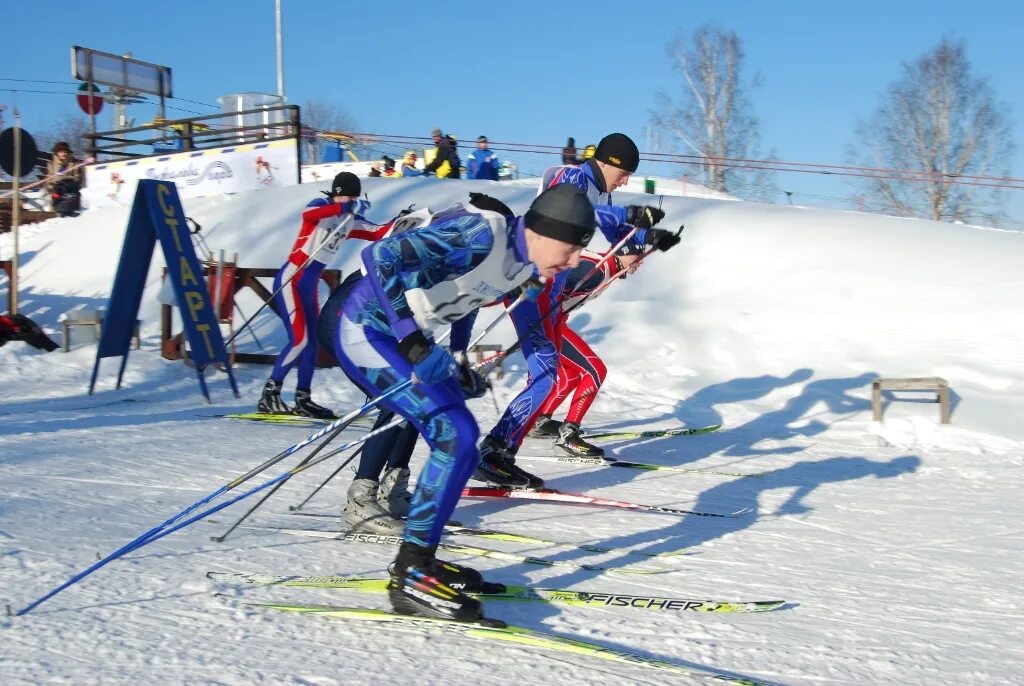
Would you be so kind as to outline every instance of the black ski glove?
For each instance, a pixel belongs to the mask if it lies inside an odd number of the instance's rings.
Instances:
[[[680,237],[671,231],[657,228],[649,228],[646,230],[645,243],[661,251],[666,251],[676,245],[680,242]]]
[[[627,207],[627,223],[639,229],[648,229],[654,226],[664,218],[665,214],[661,209],[650,206],[645,206],[631,205]]]
[[[475,370],[469,362],[465,352],[459,352],[454,355],[459,366],[458,375],[459,383],[466,399],[470,399],[482,397],[486,392],[490,386],[485,377]]]

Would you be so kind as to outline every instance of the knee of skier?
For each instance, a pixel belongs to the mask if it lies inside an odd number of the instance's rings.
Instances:
[[[467,459],[476,454],[476,443],[479,436],[479,429],[475,419],[466,407],[445,407],[431,413],[423,424],[427,432],[426,439],[431,443],[433,448],[440,450],[460,460]]]
[[[467,459],[476,462],[480,459],[476,447],[480,433],[477,421],[467,409],[453,413],[452,420],[455,436],[454,454],[461,459]]]

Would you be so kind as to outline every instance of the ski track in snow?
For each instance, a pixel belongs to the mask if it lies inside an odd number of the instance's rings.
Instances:
[[[1011,472],[994,463],[975,480],[963,480],[955,502],[934,492],[965,456],[955,454],[917,455],[920,466],[888,478],[906,483],[903,492],[872,494],[871,484],[885,482],[870,471],[907,456],[891,447],[844,457],[815,446],[797,452],[755,456],[738,463],[780,471],[752,480],[544,464],[551,485],[654,504],[722,509],[753,505],[758,515],[724,522],[557,505],[463,501],[456,516],[464,522],[655,553],[692,545],[692,555],[662,560],[674,573],[636,578],[472,560],[504,581],[729,599],[786,598],[788,607],[766,615],[669,617],[632,615],[613,609],[562,609],[491,602],[491,613],[542,630],[788,684],[999,682],[998,653],[1011,660],[1021,637],[1022,598],[1007,581],[1020,573],[1020,528],[1000,512],[989,488]],[[232,607],[211,595],[216,589],[243,600],[380,605],[385,598],[318,589],[242,588],[204,581],[206,570],[381,575],[394,550],[321,541],[289,541],[271,532],[242,527],[222,545],[209,542],[242,512],[236,507],[127,555],[23,618],[8,619],[3,631],[11,657],[2,663],[6,683],[33,683],[41,679],[127,683],[147,678],[174,682],[331,684],[359,681],[368,661],[411,673],[428,652],[440,682],[468,683],[478,671],[491,671],[494,648],[465,639]],[[150,427],[141,441],[126,429],[69,428],[55,435],[23,433],[3,436],[4,451],[30,449],[33,457],[2,464],[0,475],[11,497],[3,507],[3,601],[18,606],[305,434],[307,430],[197,419],[167,421],[140,404],[118,420]],[[514,673],[494,676],[494,683],[570,683],[584,673],[590,683],[701,683],[634,667],[501,645],[502,665],[512,664]],[[330,472],[329,465],[287,485],[251,523],[298,526],[304,519],[281,515]],[[638,560],[625,553],[592,555],[567,546],[510,546],[506,548],[552,559],[624,564]],[[632,460],[665,460],[659,444],[699,453],[707,435],[622,445]],[[347,478],[338,477],[309,507],[339,508]],[[816,468],[826,466],[814,489],[785,473]],[[616,417],[595,407],[593,425],[614,425]],[[848,459],[855,468],[849,479],[827,464]],[[737,466],[710,453],[699,466]],[[265,451],[239,450],[256,433]],[[950,525],[925,536],[934,516]],[[124,440],[126,449],[109,452],[110,440]],[[75,450],[52,450],[67,441]],[[1011,557],[1001,544],[1016,544]],[[159,638],[175,635],[173,647]]]

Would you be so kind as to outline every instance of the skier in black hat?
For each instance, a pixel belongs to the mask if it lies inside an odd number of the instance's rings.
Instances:
[[[303,211],[300,231],[288,259],[278,272],[274,284],[276,309],[285,324],[289,342],[279,354],[271,374],[263,389],[257,408],[259,413],[289,413],[323,419],[337,418],[332,411],[312,401],[310,394],[317,353],[316,322],[319,311],[318,288],[322,272],[335,256],[345,238],[376,240],[387,231],[387,225],[380,227],[366,220],[363,215],[370,207],[369,200],[359,199],[361,192],[361,180],[352,172],[340,172],[335,176],[329,191],[321,191],[328,197],[311,200]],[[297,365],[299,370],[293,409],[281,399],[282,384],[289,371]]]
[[[464,357],[477,309],[520,288],[533,277],[551,278],[578,265],[580,253],[596,231],[595,212],[583,192],[566,184],[540,194],[523,217],[509,216],[501,203],[487,203],[494,211],[472,205],[435,217],[432,224],[384,238],[363,250],[362,261],[367,273],[353,285],[341,306],[333,341],[336,356],[346,374],[373,398],[412,381],[404,390],[381,400],[382,409],[405,416],[430,445],[430,455],[418,478],[397,558],[390,569],[389,597],[396,612],[474,621],[482,617],[482,605],[468,594],[484,590],[483,576],[474,570],[435,559],[442,531],[479,459],[476,444],[479,433],[477,422],[466,406],[466,398],[481,396],[486,382],[469,366]],[[434,333],[451,325],[451,337],[446,346],[434,342]]]
[[[634,238],[602,264],[596,278],[587,278],[587,283],[580,283],[593,269],[603,255],[594,255],[587,263],[548,282],[537,301],[520,305],[510,314],[518,334],[527,338],[522,347],[529,371],[527,386],[511,403],[480,446],[481,464],[473,478],[509,488],[542,488],[544,482],[541,478],[524,470],[515,463],[515,456],[523,440],[542,416],[543,411],[552,412],[560,390],[558,373],[564,351],[578,365],[580,374],[589,377],[591,388],[582,390],[577,422],[569,421],[553,427],[559,445],[572,455],[604,455],[597,447],[584,441],[580,434],[578,420],[589,406],[604,376],[603,365],[590,363],[596,356],[578,336],[572,335],[563,352],[563,340],[566,330],[563,301],[568,294],[578,295],[594,289],[604,280],[620,273],[632,263],[648,245],[664,251],[678,243],[678,237],[668,231],[653,228],[665,215],[660,209],[647,206],[620,207],[611,204],[611,191],[624,185],[639,165],[639,152],[634,142],[624,134],[612,133],[601,140],[593,157],[580,165],[565,165],[548,170],[542,179],[541,194],[566,185],[582,189],[591,202],[603,232],[624,235],[635,226]]]

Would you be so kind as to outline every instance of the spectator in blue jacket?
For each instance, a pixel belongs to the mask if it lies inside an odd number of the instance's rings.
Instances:
[[[497,181],[499,177],[498,173],[500,166],[498,158],[488,147],[488,140],[486,136],[479,136],[477,141],[478,149],[468,154],[467,159],[467,179],[484,179]]]

